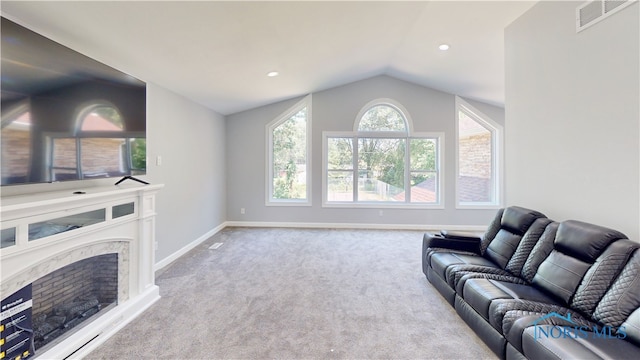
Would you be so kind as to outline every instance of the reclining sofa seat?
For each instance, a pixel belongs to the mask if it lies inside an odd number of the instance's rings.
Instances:
[[[562,311],[573,306],[579,311],[586,313],[593,309],[624,264],[635,247],[633,242],[626,240],[619,247],[610,245],[627,237],[617,231],[573,220],[569,220],[558,224],[552,250],[539,265],[529,284],[524,284],[520,281],[513,282],[486,278],[471,278],[465,282],[462,291],[457,294],[455,300],[456,311],[496,354],[504,358],[507,341],[503,334],[503,320],[506,313],[515,310],[543,313]],[[534,250],[531,255],[539,255]]]
[[[470,265],[454,265],[447,268],[446,273],[446,278],[449,285],[458,293],[462,293],[466,280],[474,278],[484,278],[525,284],[530,283],[538,267],[553,249],[553,240],[559,224],[547,218],[537,218],[523,237],[512,256],[503,269],[482,267]]]
[[[503,320],[503,331],[509,341],[506,353],[507,359],[539,358],[558,359],[571,357],[582,359],[607,359],[638,358],[640,354],[640,250],[636,250],[640,244],[632,243],[633,254],[613,283],[607,286],[607,282],[601,282],[600,287],[606,286],[606,292],[586,318],[573,309],[557,312],[558,317],[549,317],[541,322],[540,318],[548,314],[544,313],[513,310],[508,311]],[[579,327],[583,332],[575,333],[571,336],[541,336],[533,322],[538,326],[551,325],[573,327]],[[614,271],[613,267],[602,272]],[[598,334],[589,330],[597,329]],[[615,243],[629,242],[624,240]],[[603,279],[592,279],[596,282]]]
[[[455,284],[452,282],[457,271],[472,271],[478,273],[498,273],[504,275],[513,275],[511,271],[518,271],[523,263],[522,259],[526,259],[544,227],[551,222],[543,214],[536,211],[516,206],[512,206],[504,209],[500,209],[482,238],[466,237],[456,234],[452,236],[448,233],[443,232],[439,234],[426,233],[423,238],[422,259],[423,271],[428,279],[433,285],[450,304],[454,306],[455,294]],[[532,226],[535,230],[527,236]],[[528,239],[523,245],[522,239]]]

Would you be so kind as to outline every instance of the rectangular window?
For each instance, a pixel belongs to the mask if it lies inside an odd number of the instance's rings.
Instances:
[[[437,172],[437,139],[410,139],[410,181],[411,191],[410,198],[412,203],[439,203],[439,186]]]
[[[353,182],[354,178],[353,159],[353,138],[327,138],[328,155],[327,166],[327,195],[329,201],[345,201],[349,202],[354,200],[354,193]]]
[[[326,199],[325,204],[342,206],[350,204],[354,206],[368,206],[374,204],[389,206],[431,206],[440,204],[440,172],[439,168],[440,144],[440,136],[411,138],[407,137],[372,136],[364,137],[343,135],[325,134],[326,190]]]
[[[405,184],[405,139],[371,138],[358,138],[358,187],[357,198],[359,202],[372,202],[383,201],[392,202],[404,200]]]

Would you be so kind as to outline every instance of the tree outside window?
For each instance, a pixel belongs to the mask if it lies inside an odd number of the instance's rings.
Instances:
[[[306,127],[307,109],[304,108],[276,127],[273,131],[273,198],[278,199],[306,199]]]
[[[310,98],[308,97],[267,125],[268,143],[268,157],[267,204],[292,205],[309,204],[309,170],[310,166],[309,157]]]
[[[408,120],[400,106],[387,101],[378,101],[369,105],[358,119],[354,134],[325,134],[326,168],[326,202],[332,204],[349,203],[436,204],[440,203],[438,162],[440,134],[422,136],[418,134],[410,134]]]

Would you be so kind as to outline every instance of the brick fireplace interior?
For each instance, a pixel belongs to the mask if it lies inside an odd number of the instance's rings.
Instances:
[[[72,329],[79,329],[78,325],[87,323],[97,313],[116,305],[118,294],[118,254],[112,253],[88,258],[68,265],[40,278],[32,283],[33,301],[33,312],[34,348],[36,354],[60,341],[72,333]]]

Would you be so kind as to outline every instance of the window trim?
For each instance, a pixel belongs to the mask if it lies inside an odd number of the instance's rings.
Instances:
[[[312,96],[311,93],[276,117],[265,126],[266,144],[266,166],[265,173],[266,177],[265,186],[265,206],[312,206],[312,166],[311,162],[312,156]],[[306,199],[273,199],[273,130],[286,121],[305,107],[307,108],[306,131]]]
[[[413,132],[413,122],[407,110],[394,99],[382,98],[368,102],[359,112],[356,118],[351,132],[345,131],[323,131],[322,136],[322,162],[322,207],[329,208],[382,208],[405,209],[444,209],[445,199],[444,167],[445,137],[444,132]],[[380,138],[405,139],[407,148],[411,139],[435,139],[437,156],[436,163],[436,172],[438,188],[438,200],[434,203],[414,203],[407,201],[402,202],[378,201],[372,202],[357,201],[357,186],[353,190],[353,201],[328,201],[328,138],[351,138],[357,146],[359,138]],[[360,121],[365,113],[375,106],[386,105],[394,108],[403,115],[406,126],[406,131],[358,131]],[[357,176],[357,163],[358,155],[356,146],[354,144],[353,163],[352,170],[355,182]],[[409,182],[411,170],[409,166],[405,166],[405,179]],[[410,151],[405,151],[405,164],[409,165]]]
[[[455,101],[455,206],[456,209],[497,209],[503,207],[504,197],[504,183],[503,179],[504,173],[504,127],[476,108],[460,97],[456,96]],[[494,200],[490,202],[466,202],[462,203],[459,198],[459,177],[460,165],[459,128],[459,112],[462,111],[492,133],[492,174],[493,180]]]
[[[374,133],[378,134],[382,133],[397,134],[406,134],[410,135],[413,131],[413,122],[411,117],[409,113],[404,106],[403,106],[398,102],[392,99],[388,98],[380,98],[371,101],[364,105],[359,112],[356,117],[354,123],[353,129],[353,133],[360,134],[369,133]],[[369,132],[359,131],[359,125],[361,120],[365,113],[375,106],[379,106],[384,105],[389,106],[393,108],[402,114],[405,120],[406,130],[404,131],[387,131],[383,132],[377,131]]]

